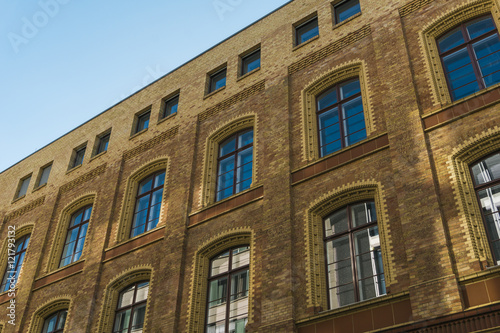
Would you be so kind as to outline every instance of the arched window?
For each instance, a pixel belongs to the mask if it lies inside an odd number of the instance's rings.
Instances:
[[[144,324],[149,286],[149,281],[141,281],[143,282],[138,282],[124,289],[119,295],[114,324],[113,329],[113,333],[138,333],[143,331]]]
[[[385,280],[375,206],[374,201],[367,201],[348,205],[334,212],[323,220],[327,281],[329,309],[332,309],[386,294]]]
[[[500,152],[485,158],[471,166],[471,171],[475,189],[481,210],[485,227],[494,261],[498,266],[500,263]]]
[[[249,188],[252,182],[253,166],[253,129],[249,128],[238,132],[227,138],[219,144],[216,200],[218,201],[240,192]]]
[[[67,314],[67,309],[64,309],[54,313],[45,319],[43,328],[42,333],[61,333],[63,332]]]
[[[92,209],[92,205],[80,209],[71,216],[71,219],[69,224],[63,251],[62,250],[62,255],[60,260],[59,267],[63,267],[72,263],[80,259],[82,253]]]
[[[159,220],[161,209],[161,205],[163,194],[163,190],[165,178],[165,171],[164,170],[153,173],[139,182],[133,219],[130,235],[130,237],[134,237],[152,229],[156,227]]]
[[[492,17],[488,15],[466,22],[446,33],[437,39],[438,48],[452,100],[458,100],[500,82],[500,41],[497,29]]]
[[[367,136],[360,83],[359,77],[338,84],[330,88],[316,97],[319,144],[320,156],[322,157],[365,139]]]
[[[26,251],[30,238],[30,234],[29,234],[15,240],[15,247],[14,262],[7,262],[7,267],[3,277],[2,282],[0,289],[0,292],[5,292],[12,288],[11,287],[15,286],[17,282],[22,266],[25,257]],[[10,254],[9,257],[13,257]]]
[[[206,333],[244,333],[248,315],[249,277],[249,272],[250,250],[249,246],[242,246],[225,251],[218,255],[210,261],[210,270],[208,282],[208,293],[206,323]]]

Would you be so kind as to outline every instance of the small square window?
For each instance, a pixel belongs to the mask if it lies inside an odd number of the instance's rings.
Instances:
[[[19,187],[18,185],[18,190],[15,197],[16,199],[24,196],[25,195],[26,195],[31,178],[31,175],[28,176],[20,180]]]
[[[260,68],[260,49],[257,50],[243,57],[242,58],[242,62],[241,75],[244,75],[258,68]]]
[[[340,3],[334,6],[335,20],[335,24],[341,23],[343,21],[361,12],[359,1],[360,0],[348,0]]]
[[[137,123],[136,127],[135,132],[134,134],[142,131],[148,128],[149,124],[150,115],[150,111],[147,111],[147,112],[140,114],[142,115],[137,116]]]
[[[40,174],[39,178],[38,183],[35,187],[39,187],[46,184],[48,181],[52,165],[53,164],[49,164],[48,166],[42,167],[39,174]]]
[[[71,166],[71,168],[73,168],[82,164],[83,162],[84,157],[86,149],[86,146],[78,149],[75,149],[74,156]]]
[[[163,117],[164,118],[173,114],[177,113],[178,106],[179,100],[179,95],[177,95],[165,101]]]
[[[302,24],[295,27],[296,45],[299,45],[319,35],[318,22],[317,17],[315,17],[310,20]]]
[[[210,76],[210,81],[208,94],[209,93],[213,92],[225,86],[226,84],[226,68],[223,69],[211,75]]]
[[[108,145],[110,138],[110,134],[109,132],[105,134],[98,137],[98,143],[96,153],[95,155],[97,155],[105,151],[107,151]]]

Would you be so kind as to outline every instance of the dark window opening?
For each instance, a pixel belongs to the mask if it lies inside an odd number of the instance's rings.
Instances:
[[[296,42],[295,40],[297,46],[313,38],[314,37],[319,35],[318,21],[316,16],[314,18],[296,27],[295,28]]]
[[[258,68],[260,68],[260,49],[249,54],[242,58],[242,68],[241,75],[244,75]]]

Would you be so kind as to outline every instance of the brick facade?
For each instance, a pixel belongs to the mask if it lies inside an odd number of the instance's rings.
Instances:
[[[451,103],[434,41],[442,32],[476,16],[490,13],[499,26],[498,0],[360,0],[361,13],[337,25],[331,17],[334,2],[319,0],[294,0],[274,12],[36,152],[0,174],[0,255],[0,271],[5,272],[9,231],[15,226],[18,237],[32,233],[15,294],[15,325],[8,324],[10,293],[0,293],[0,332],[41,332],[44,318],[61,309],[69,309],[64,332],[111,333],[118,293],[129,284],[148,279],[150,283],[144,332],[204,332],[208,263],[214,255],[234,246],[249,245],[251,249],[248,332],[348,333],[353,332],[500,332],[500,267],[494,264],[470,176],[469,164],[500,150],[500,87],[496,85]],[[322,219],[344,205],[370,199],[376,203],[387,294],[328,311]],[[315,96],[326,88],[351,77],[360,77],[367,137],[360,142],[321,158],[318,153]],[[218,202],[214,202],[218,143],[249,125],[254,128],[253,181],[249,189]],[[130,228],[138,182],[158,169],[167,171],[157,227],[131,239]],[[81,258],[68,266],[57,268],[71,213],[92,203],[92,214]],[[294,24],[317,14],[320,36],[294,47]],[[261,68],[239,78],[240,56],[258,45],[261,49]],[[227,64],[226,87],[206,95],[207,74]],[[151,108],[149,128],[131,136],[135,114]],[[179,92],[179,112],[161,120],[164,100]],[[91,157],[98,135],[112,129],[107,152]],[[68,170],[73,149],[87,143],[83,164]],[[34,188],[40,169],[53,162],[48,184]],[[14,199],[20,180],[32,173],[27,195]]]

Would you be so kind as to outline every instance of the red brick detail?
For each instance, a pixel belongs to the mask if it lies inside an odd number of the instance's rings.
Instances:
[[[145,245],[155,242],[164,237],[164,228],[159,229],[153,232],[137,238],[122,245],[112,249],[106,251],[104,259],[105,261],[119,256],[123,254],[136,249]]]
[[[35,281],[33,288],[34,289],[38,289],[56,281],[63,279],[71,275],[82,272],[84,267],[84,263],[83,261],[79,263],[71,266],[65,269],[59,271]]]
[[[487,287],[488,293],[490,300],[490,302],[493,302],[500,301],[500,276],[496,278],[490,279],[485,281]]]
[[[10,301],[11,297],[9,297],[9,292],[6,292],[0,296],[0,304],[2,304],[6,302]]]
[[[400,324],[405,323],[412,320],[412,310],[410,300],[406,300],[396,304],[393,304],[393,309],[395,324]]]
[[[487,288],[485,282],[481,281],[482,282],[473,283],[465,286],[464,298],[466,303],[466,307],[471,307],[483,304],[489,303]]]
[[[200,212],[189,217],[189,226],[197,224],[205,220],[209,219],[227,212],[237,207],[245,204],[259,198],[262,198],[264,193],[264,188],[262,186],[255,189],[245,193],[237,195],[229,200],[214,205]]]
[[[314,176],[320,173],[333,168],[341,164],[345,163],[369,153],[377,149],[385,147],[389,145],[388,135],[383,135],[383,136],[373,139],[353,148],[347,149],[337,154],[326,159],[311,165],[305,168],[292,173],[292,183],[296,183],[303,180]]]

